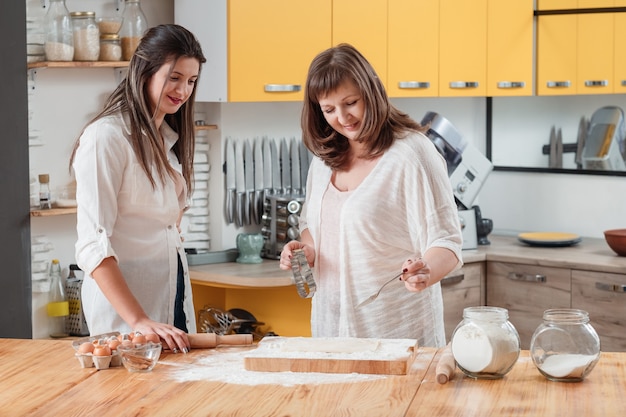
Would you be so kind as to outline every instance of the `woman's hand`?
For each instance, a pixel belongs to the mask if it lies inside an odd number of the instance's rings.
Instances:
[[[424,290],[430,285],[431,277],[431,270],[428,264],[421,258],[415,260],[411,259],[405,261],[402,267],[403,271],[402,279],[405,283],[405,287],[412,292],[419,292]]]
[[[315,251],[312,246],[303,243],[295,240],[293,240],[284,245],[280,258],[280,269],[285,270],[291,270],[291,260],[293,256],[293,251],[299,249],[303,250],[309,266],[314,266],[315,255]]]
[[[146,319],[136,324],[133,329],[143,334],[152,333],[156,333],[164,344],[163,348],[169,348],[174,353],[182,352],[187,353],[190,349],[190,343],[186,333],[183,331],[173,326],[166,324],[157,322],[149,319]]]

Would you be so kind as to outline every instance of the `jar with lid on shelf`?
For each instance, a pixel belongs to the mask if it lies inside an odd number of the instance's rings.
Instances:
[[[100,37],[100,52],[99,61],[121,61],[122,55],[122,50],[121,43],[119,35],[115,34],[101,34]]]
[[[125,5],[122,14],[123,19],[120,34],[122,49],[122,59],[126,61],[130,60],[136,49],[141,39],[147,30],[148,26],[147,20],[141,8],[140,1],[138,0],[125,0]]]
[[[451,339],[451,347],[452,353],[459,369],[468,376],[479,379],[496,379],[501,378],[512,369],[520,354],[520,341],[518,332],[508,319],[508,309],[488,306],[466,307],[463,312],[463,319],[455,329]]]
[[[74,61],[98,61],[100,50],[99,28],[95,20],[95,12],[89,11],[70,12],[73,27]]]
[[[541,374],[551,381],[574,382],[582,381],[594,368],[600,357],[600,342],[598,334],[589,322],[589,314],[585,311],[577,309],[551,309],[544,311],[542,324],[537,327],[531,339],[530,351],[533,362]]]
[[[50,0],[49,4],[49,8],[44,18],[45,38],[44,47],[47,61],[72,61],[74,54],[73,30],[72,21],[64,0]]]

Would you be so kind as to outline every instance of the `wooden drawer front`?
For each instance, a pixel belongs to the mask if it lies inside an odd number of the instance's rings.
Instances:
[[[478,262],[465,265],[460,270],[455,272],[444,278],[441,282],[442,291],[444,306],[444,316],[446,339],[449,341],[454,330],[463,317],[463,311],[465,307],[484,305],[484,262]]]
[[[626,274],[617,274],[572,270],[572,307],[588,311],[590,318],[590,322],[600,336],[602,350],[606,352],[611,351],[626,351]]]
[[[516,328],[520,336],[522,349],[529,349],[531,337],[538,325],[542,323],[543,312],[547,309],[554,308],[569,308],[571,304],[571,271],[567,269],[519,264],[495,262],[487,262],[486,301],[487,305],[506,308],[509,312],[509,319]]]

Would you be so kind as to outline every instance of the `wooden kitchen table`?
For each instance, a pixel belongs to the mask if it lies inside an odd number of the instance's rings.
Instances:
[[[626,409],[626,353],[603,353],[599,363],[583,383],[558,383],[548,381],[540,375],[525,352],[509,374],[500,380],[486,381],[467,378],[457,370],[451,381],[443,386],[435,382],[435,368],[440,352],[435,349],[420,348],[414,364],[407,376],[388,376],[356,381],[359,375],[348,375],[341,383],[297,383],[308,374],[291,374],[293,385],[254,383],[242,379],[241,383],[228,383],[217,380],[191,378],[182,381],[174,375],[187,368],[191,374],[205,366],[208,356],[219,360],[252,348],[222,348],[193,351],[187,354],[164,353],[154,370],[148,373],[130,373],[123,367],[99,371],[94,368],[82,369],[74,356],[70,341],[0,339],[0,367],[2,374],[0,393],[0,416],[241,416],[445,416],[623,416]],[[247,378],[259,381],[260,373],[249,373]],[[225,367],[225,372],[236,372]]]

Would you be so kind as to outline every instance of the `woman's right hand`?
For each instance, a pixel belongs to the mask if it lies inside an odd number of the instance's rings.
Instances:
[[[315,258],[315,250],[311,245],[305,244],[301,242],[296,240],[292,240],[284,245],[280,258],[280,269],[285,270],[291,270],[291,260],[293,255],[293,251],[299,249],[303,250],[309,266],[313,267]]]

